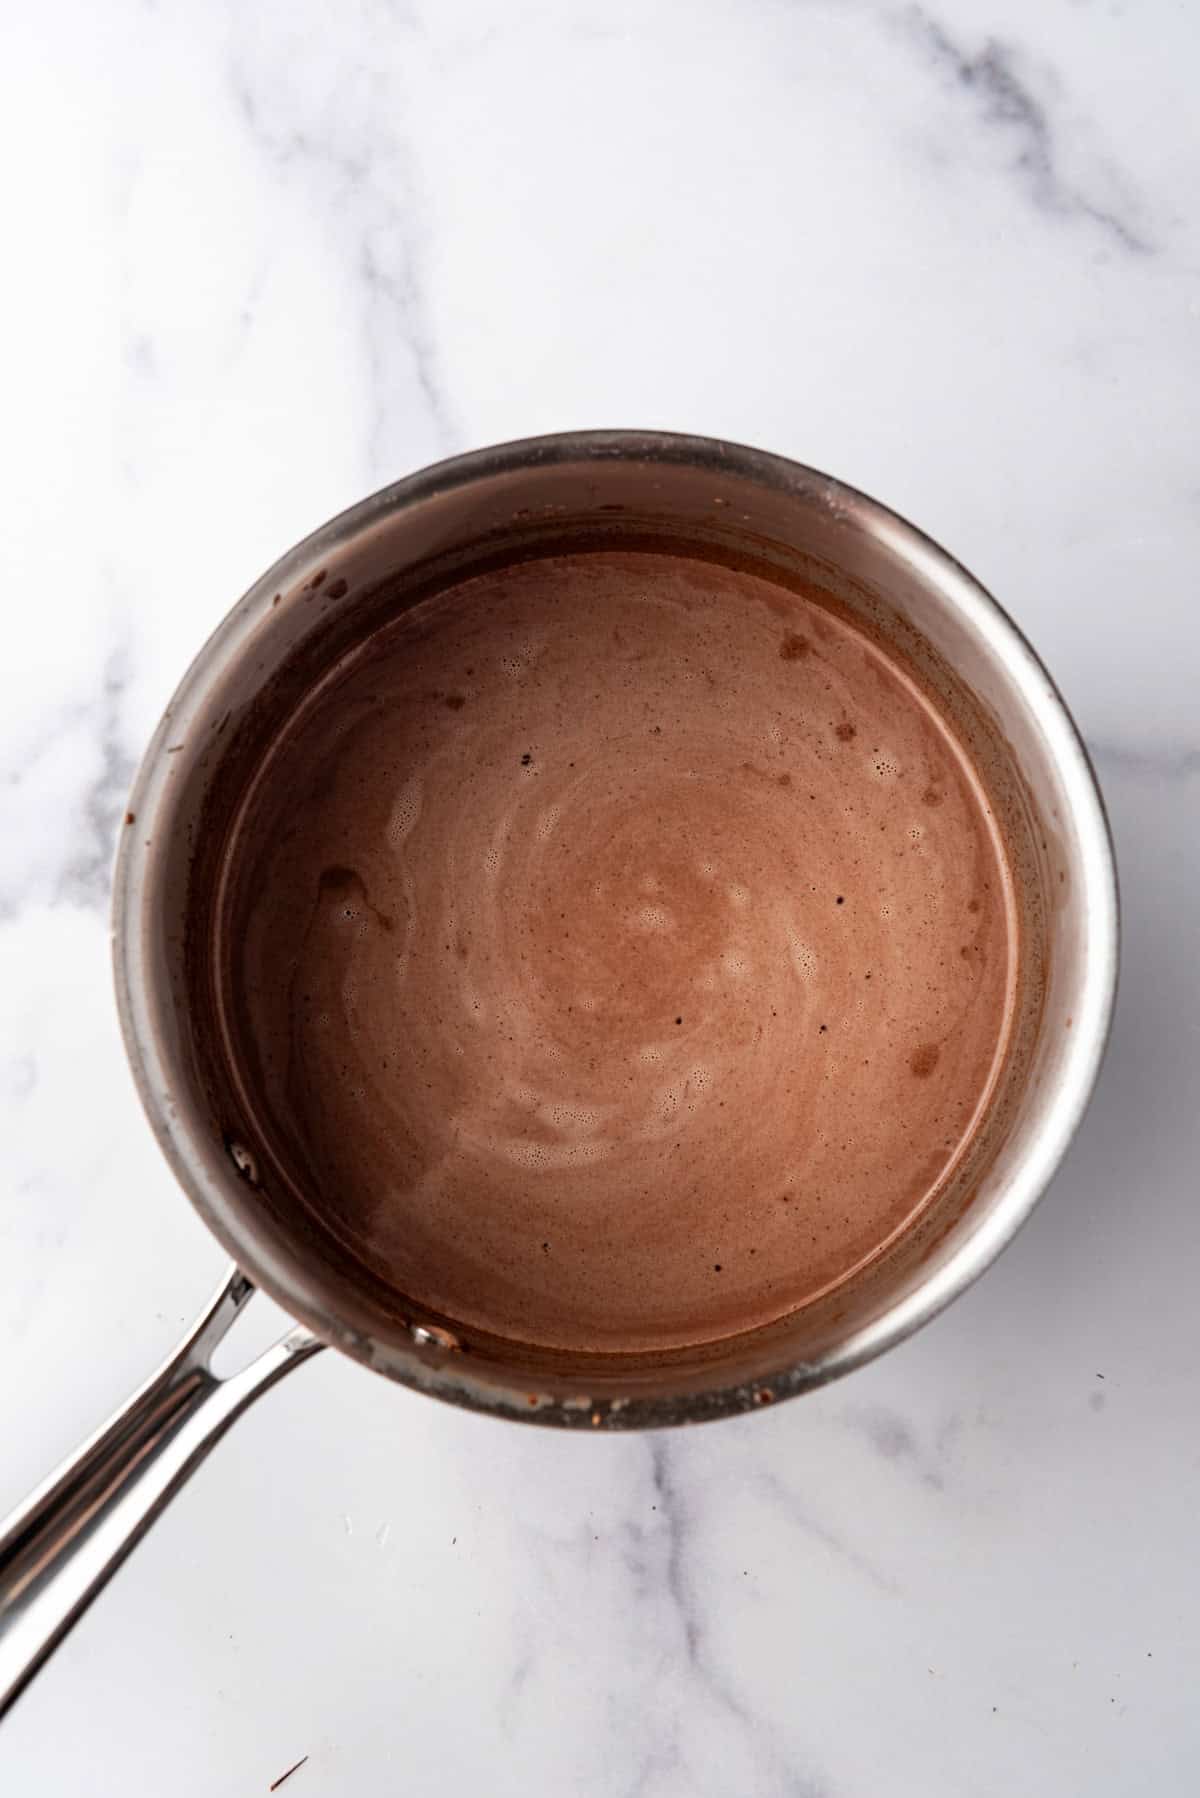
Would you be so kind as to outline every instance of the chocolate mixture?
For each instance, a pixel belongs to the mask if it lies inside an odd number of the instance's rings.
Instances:
[[[983,1118],[1005,1059],[1022,965],[1012,871],[980,777],[932,700],[888,653],[835,611],[757,577],[679,556],[611,550],[548,557],[472,578],[390,622],[349,658],[275,745],[242,809],[232,842],[217,948],[228,1051],[290,1177],[348,1246],[401,1292],[467,1326],[565,1349],[637,1350],[712,1340],[777,1318],[851,1275],[942,1190]]]

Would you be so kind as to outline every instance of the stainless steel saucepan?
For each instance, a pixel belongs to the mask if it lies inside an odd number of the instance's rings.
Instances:
[[[0,1538],[0,1709],[10,1703],[216,1440],[255,1397],[326,1344],[421,1392],[510,1419],[596,1431],[667,1425],[729,1415],[813,1388],[899,1342],[961,1292],[1015,1235],[1057,1167],[1092,1091],[1108,1032],[1117,970],[1118,912],[1112,848],[1093,772],[1061,695],[1015,624],[959,564],[896,514],[826,476],[771,455],[705,438],[602,431],[541,438],[480,451],[420,472],[356,506],[289,551],[228,614],[186,674],[150,744],[136,779],[116,868],[113,931],[117,994],[125,1043],[150,1123],[181,1186],[237,1265],[183,1345],[117,1415],[10,1517]],[[743,552],[823,589],[948,667],[1001,741],[1047,857],[1047,987],[1028,1073],[998,1149],[967,1204],[932,1214],[842,1294],[743,1337],[649,1356],[573,1355],[473,1336],[377,1284],[310,1212],[288,1204],[261,1169],[255,1122],[214,1079],[204,1023],[191,999],[186,922],[189,886],[227,757],[284,668],[321,664],[354,631],[360,598],[389,576],[419,592],[518,541],[526,549],[623,533],[729,555]],[[259,1285],[300,1322],[243,1372],[217,1379],[209,1358]]]

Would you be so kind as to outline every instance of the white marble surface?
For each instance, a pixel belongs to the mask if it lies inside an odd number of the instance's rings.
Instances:
[[[324,1355],[267,1398],[219,1449],[0,1728],[0,1789],[12,1797],[256,1794],[304,1754],[286,1798],[402,1793],[691,1798],[1193,1793],[1200,1761],[1200,1455],[1196,1440],[1200,837],[1200,471],[1200,150],[1194,123],[1200,13],[1172,0],[931,0],[930,7],[813,0],[395,0],[44,1],[2,9],[0,75],[4,217],[0,721],[0,1509],[10,1503],[144,1374],[215,1283],[223,1259],[171,1182],[136,1108],[111,1004],[105,909],[109,853],[132,765],[187,658],[255,574],[309,527],[374,487],[447,451],[540,430],[607,423],[694,429],[792,453],[876,493],[936,533],[994,588],[1047,655],[1097,755],[1123,864],[1127,953],[1115,1037],[1098,1096],[1070,1160],[1031,1226],[983,1282],[913,1342],[830,1390],[766,1414],[665,1438],[568,1439],[455,1414]]]

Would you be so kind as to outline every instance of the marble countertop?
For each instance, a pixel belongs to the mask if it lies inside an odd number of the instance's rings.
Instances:
[[[0,1353],[0,1509],[6,1508],[145,1374],[216,1285],[224,1261],[162,1165],[133,1095],[110,998],[106,906],[112,838],[136,758],[186,661],[229,606],[279,551],[355,498],[444,452],[581,424],[680,428],[757,443],[835,472],[911,516],[963,557],[1029,631],[1066,691],[1099,763],[1123,869],[1126,959],[1111,1053],[1079,1141],[1032,1224],[984,1280],[913,1341],[836,1386],[759,1416],[673,1435],[578,1440],[453,1413],[325,1354],[265,1398],[202,1469],[0,1728],[0,1787],[13,1796],[259,1794],[304,1755],[286,1798],[405,1793],[684,1798],[1191,1794],[1200,1762],[1200,1451],[1196,1448],[1200,904],[1200,467],[1200,148],[1194,124],[1200,13],[1173,0],[933,0],[929,7],[850,0],[507,0],[309,1],[43,0],[0,25],[7,270],[1,293],[4,653],[0,670]]]

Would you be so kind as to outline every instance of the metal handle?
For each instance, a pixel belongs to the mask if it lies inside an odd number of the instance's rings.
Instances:
[[[214,1444],[250,1402],[323,1344],[305,1328],[296,1327],[238,1373],[221,1380],[209,1368],[210,1357],[256,1289],[236,1267],[188,1336],[157,1373],[111,1419],[0,1524],[0,1717],[7,1709]]]

